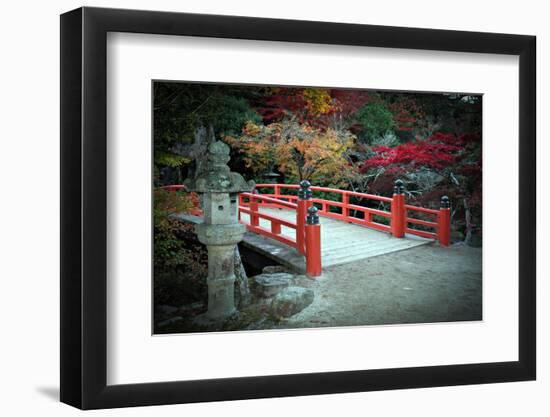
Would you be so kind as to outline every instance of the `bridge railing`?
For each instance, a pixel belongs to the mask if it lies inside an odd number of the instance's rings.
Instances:
[[[392,198],[364,193],[325,187],[311,186],[310,189],[315,192],[337,195],[340,201],[315,197],[311,198],[311,202],[319,207],[318,215],[370,227],[379,230],[387,232],[391,232],[391,226],[377,221],[376,216],[387,219],[391,222],[392,212],[350,203],[350,197],[357,197],[392,204]],[[274,192],[270,193],[262,194],[276,199],[290,202],[298,200],[298,195],[286,194],[282,191],[287,190],[299,189],[300,185],[272,184],[258,184],[255,189],[264,188],[272,188]],[[282,208],[272,203],[270,207]],[[356,213],[362,213],[362,218],[357,216]],[[335,207],[337,211],[331,210]]]
[[[310,186],[309,182],[303,181],[300,185],[286,184],[258,184],[254,193],[239,193],[238,218],[240,222],[246,224],[248,230],[273,239],[296,249],[306,257],[306,273],[311,276],[321,275],[321,231],[318,219],[319,215],[365,226],[390,233],[396,237],[403,237],[405,233],[438,240],[442,246],[448,246],[450,242],[450,203],[448,197],[442,197],[439,210],[432,209],[406,204],[403,181],[396,180],[393,197],[389,197],[324,187]],[[259,206],[293,210],[296,214],[296,221],[288,220],[260,211]],[[377,209],[351,203],[350,196],[389,204],[390,210]],[[339,195],[340,201],[312,197],[312,191]],[[182,185],[173,185],[160,188],[174,192],[186,187]],[[282,227],[295,230],[294,237],[282,233]],[[257,193],[260,188],[270,188],[274,192],[262,194]],[[260,219],[267,220],[270,224],[269,229],[260,224]],[[285,194],[282,190],[300,190],[295,194]],[[377,221],[377,217],[388,219],[388,224]],[[243,213],[249,216],[248,224],[242,218]],[[415,224],[431,231],[414,228]],[[356,215],[362,212],[362,218]]]
[[[239,201],[238,220],[246,225],[249,231],[274,239],[296,249],[306,257],[306,273],[310,276],[314,277],[321,275],[321,243],[320,226],[318,219],[317,210],[311,207],[311,200],[303,200],[297,198],[281,199],[262,194],[244,192],[239,194]],[[296,212],[296,221],[291,221],[259,211],[259,206],[266,207],[287,208]],[[294,237],[282,233],[283,226],[294,230]],[[269,228],[263,227],[260,223],[260,219],[267,220],[270,224]],[[245,222],[242,218],[243,213],[249,215],[249,221]],[[295,203],[287,200],[295,200]]]
[[[248,230],[264,236],[272,238],[294,248],[298,249],[297,239],[282,234],[282,225],[295,231],[298,228],[297,223],[264,213],[259,211],[259,206],[266,207],[270,207],[287,208],[296,211],[298,206],[294,203],[278,200],[265,195],[249,193],[239,193],[239,206],[238,217],[239,221],[244,223],[242,216],[243,213],[249,215],[249,223],[246,223]],[[260,225],[260,219],[264,219],[270,222],[270,229],[266,228]]]
[[[442,246],[448,246],[450,234],[450,211],[447,197],[442,197],[441,208],[437,210],[406,204],[405,199],[403,182],[397,179],[392,198],[388,197],[352,191],[323,187],[311,186],[310,190],[339,196],[337,201],[321,198],[311,198],[311,202],[319,206],[319,215],[365,226],[382,231],[390,233],[396,237],[403,237],[405,233],[422,237],[438,240]],[[256,190],[270,188],[272,192],[259,194],[279,201],[271,201],[264,206],[276,208],[284,208],[282,201],[291,203],[299,202],[298,195],[288,194],[287,190],[295,190],[300,189],[300,185],[288,184],[256,184]],[[380,202],[389,204],[390,210],[372,208],[361,205],[350,203],[351,197]],[[422,226],[426,230],[414,229],[414,225]],[[383,223],[377,220],[381,218],[388,220]],[[431,220],[422,219],[418,216],[427,217]],[[360,218],[357,213],[362,213]]]

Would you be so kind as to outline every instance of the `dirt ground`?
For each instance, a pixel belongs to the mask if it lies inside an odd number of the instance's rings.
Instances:
[[[322,276],[312,280],[304,276],[296,276],[295,285],[312,289],[315,295],[313,303],[297,314],[283,321],[273,320],[269,313],[270,299],[255,298],[252,304],[242,309],[238,315],[222,324],[205,327],[197,325],[193,320],[194,314],[203,313],[204,308],[190,316],[183,315],[175,322],[158,329],[155,333],[182,333],[189,332],[274,329],[417,323],[425,323],[482,320],[482,262],[481,249],[459,244],[446,248],[431,244],[375,257],[352,263],[326,268]]]
[[[458,244],[444,249],[436,245],[428,245],[380,256],[349,264],[331,267],[317,280],[303,283],[315,291],[315,298],[313,303],[301,312],[282,323],[280,327],[313,327],[436,322],[482,320],[482,262],[481,249]]]

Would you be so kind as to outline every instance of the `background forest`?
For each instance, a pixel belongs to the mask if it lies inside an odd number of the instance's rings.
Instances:
[[[452,211],[452,242],[462,241],[473,246],[481,246],[482,132],[482,96],[453,93],[414,93],[350,89],[306,88],[154,82],[154,186],[181,184],[193,171],[198,132],[206,130],[212,136],[229,144],[232,150],[230,168],[259,183],[272,182],[296,184],[303,179],[308,179],[313,185],[330,187],[391,196],[395,179],[405,181],[407,203],[438,208],[441,195],[450,196]],[[188,194],[176,200],[168,193],[157,190],[155,194],[155,268],[163,270],[168,266],[189,265],[189,256],[197,258],[196,268],[201,268],[206,255],[195,247],[182,247],[182,241],[191,239],[192,231],[168,218],[167,214],[176,211],[200,211],[196,195]],[[172,294],[178,289],[163,284],[162,291]]]

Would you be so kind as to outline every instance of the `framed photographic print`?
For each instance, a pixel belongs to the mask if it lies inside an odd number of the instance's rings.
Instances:
[[[530,36],[82,7],[61,16],[61,401],[85,409],[531,380],[536,376],[535,257],[535,38]]]

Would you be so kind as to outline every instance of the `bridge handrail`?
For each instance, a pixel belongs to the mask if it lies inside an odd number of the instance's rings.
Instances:
[[[263,202],[270,203],[273,205],[285,207],[297,212],[297,204],[291,203],[266,196],[264,195],[244,192],[239,194],[238,220],[246,225],[247,229],[252,232],[256,233],[260,235],[272,238],[294,248],[299,249],[298,235],[300,231],[299,225],[295,222],[290,221],[267,214],[259,211],[259,207]],[[296,234],[295,238],[282,235],[282,225],[295,230]],[[260,219],[264,219],[270,222],[270,228],[265,228],[260,225]],[[240,215],[244,213],[249,215],[249,223],[244,223]],[[247,202],[243,201],[246,199],[250,200]]]
[[[281,194],[281,189],[301,189],[299,184],[257,184],[255,188],[273,188],[273,194],[264,194],[245,192],[238,194],[238,221],[247,225],[247,229],[258,234],[272,238],[296,249],[306,257],[306,272],[311,276],[317,276],[321,274],[320,230],[319,215],[365,226],[387,232],[398,238],[403,237],[406,233],[438,240],[442,246],[448,246],[450,242],[450,199],[444,195],[441,200],[441,208],[437,210],[406,204],[403,183],[398,180],[392,197],[388,197],[346,190],[341,190],[327,187],[309,186],[310,190],[342,195],[341,201],[337,201],[311,197],[311,191],[306,198],[290,194]],[[290,221],[259,211],[259,206],[291,209],[296,212],[296,222]],[[390,211],[382,210],[350,203],[350,196],[378,201],[390,204]],[[409,212],[435,216],[435,222],[409,216]],[[169,185],[158,188],[173,192],[182,189],[186,190],[185,185]],[[283,235],[281,231],[282,226],[295,230],[295,238]],[[390,219],[389,225],[375,221],[374,216]],[[260,218],[270,222],[270,229],[260,225]],[[416,225],[433,229],[433,232],[414,228],[408,225]],[[242,213],[248,214],[250,220],[246,224],[241,218]],[[357,217],[349,211],[363,212],[363,217]],[[340,207],[341,212],[330,211],[330,207]],[[322,205],[319,211],[313,203]]]
[[[306,215],[308,207],[312,204],[311,200],[299,200],[295,203],[283,200],[266,195],[244,192],[239,194],[238,217],[239,222],[245,224],[248,230],[263,236],[269,237],[294,248],[306,257],[306,274],[312,277],[319,276],[322,271],[321,265],[320,226],[319,222],[310,224],[306,222]],[[266,206],[274,206],[278,208],[284,207],[289,208],[296,212],[296,221],[285,220],[276,216],[260,212],[259,205]],[[282,234],[282,225],[294,230],[296,234],[294,238]],[[270,228],[263,227],[260,223],[260,219],[267,220],[270,224]],[[241,216],[243,213],[248,215],[249,219],[248,223],[242,220]],[[316,217],[315,211],[312,218]],[[248,202],[243,201],[248,198]]]
[[[286,201],[275,198],[260,194],[248,193],[249,192],[244,192],[239,194],[243,197],[244,197],[248,198],[252,200],[260,200],[272,203],[281,206],[289,208],[296,209],[297,208],[297,204],[288,202]]]
[[[341,195],[341,201],[338,201],[316,198],[310,200],[321,205],[320,215],[363,225],[391,233],[397,237],[402,237],[406,233],[437,240],[444,246],[448,246],[450,233],[450,221],[448,208],[443,207],[438,210],[405,204],[404,196],[402,192],[389,197],[346,190],[341,190],[327,187],[311,186],[310,190]],[[281,189],[300,189],[300,184],[257,184],[255,188],[273,188],[273,193],[267,194],[273,206],[283,206],[293,201],[299,200],[296,195],[286,195],[281,193]],[[350,203],[351,196],[378,201],[390,204],[391,210],[389,211],[371,208]],[[435,220],[431,221],[412,217],[413,213],[435,216]],[[391,220],[389,225],[375,221],[373,215]],[[359,218],[350,214],[351,210],[363,213],[363,218]],[[329,207],[337,207],[341,208],[341,213],[330,211]],[[411,226],[417,225],[427,228],[434,231],[420,230]]]
[[[390,232],[391,230],[390,226],[375,220],[374,216],[385,218],[391,220],[393,214],[389,211],[381,210],[350,203],[350,196],[356,196],[362,198],[383,202],[391,204],[394,199],[387,197],[347,190],[343,190],[326,187],[314,186],[308,187],[313,191],[337,194],[341,196],[341,201],[330,200],[321,198],[312,198],[311,202],[321,204],[319,215],[352,223],[360,224],[383,231]],[[297,195],[289,195],[281,194],[281,189],[297,189],[301,186],[293,184],[257,184],[255,189],[262,188],[272,188],[274,193],[266,194],[271,198],[287,200],[298,200]],[[351,214],[352,211],[364,213],[362,219]],[[341,213],[331,212],[330,207],[340,207]]]
[[[439,210],[425,208],[417,206],[406,204],[405,207],[407,210],[416,211],[428,214],[438,215],[439,214]]]
[[[358,197],[368,199],[391,203],[392,198],[378,195],[370,194],[347,190],[343,190],[326,187],[312,186],[309,188],[313,191],[318,191]],[[291,184],[257,184],[255,188],[274,188],[275,190],[283,188],[292,189],[298,189],[301,187],[299,185]],[[275,195],[279,195],[276,192]],[[331,200],[325,200],[328,201],[333,201]]]
[[[272,215],[266,214],[268,213],[257,212],[253,209],[241,206],[239,210],[243,213],[256,215],[260,218],[266,219],[273,223],[275,222],[281,225],[292,229],[296,229],[297,227],[296,223]]]

